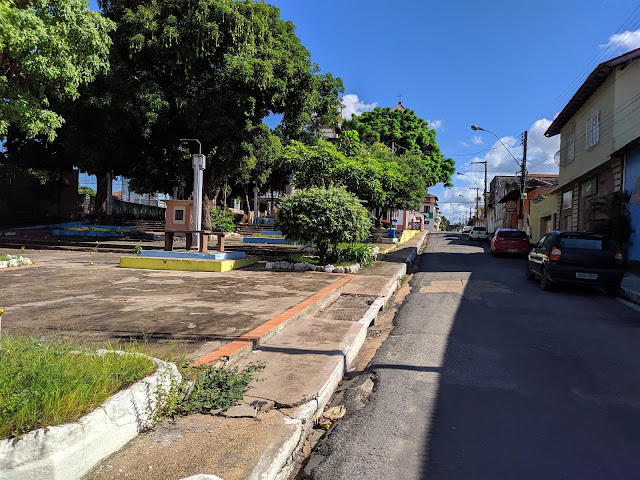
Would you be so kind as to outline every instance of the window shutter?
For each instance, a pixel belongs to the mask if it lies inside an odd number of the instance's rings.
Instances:
[[[600,124],[599,119],[599,110],[594,113],[593,118],[593,123],[592,128],[593,134],[592,145],[598,144],[599,140],[599,128]]]

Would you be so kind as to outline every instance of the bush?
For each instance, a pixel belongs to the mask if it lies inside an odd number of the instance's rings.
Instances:
[[[332,263],[358,263],[363,267],[368,267],[372,266],[376,259],[376,256],[373,252],[373,247],[365,244],[354,244],[350,245],[340,245],[330,252],[328,261]]]
[[[235,227],[234,218],[234,214],[230,212],[223,208],[213,207],[211,213],[211,230],[215,232],[230,232],[234,231]]]
[[[208,413],[213,409],[228,410],[233,404],[241,401],[247,391],[256,371],[265,369],[266,363],[257,364],[251,364],[241,371],[238,367],[230,368],[218,368],[214,367],[198,368],[192,392],[183,400],[176,400],[176,404],[171,406],[167,414],[177,414],[186,415],[194,413]]]
[[[339,243],[356,243],[365,240],[371,227],[371,223],[368,212],[356,197],[342,188],[333,187],[325,188],[313,188],[297,190],[294,194],[283,199],[278,210],[277,223],[284,236],[289,240],[315,245],[322,265],[325,261],[330,247],[336,250]]]

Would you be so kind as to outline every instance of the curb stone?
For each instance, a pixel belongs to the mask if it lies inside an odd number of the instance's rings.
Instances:
[[[287,445],[295,445],[288,452],[284,464],[281,455],[284,449],[280,450],[277,458],[273,458],[270,470],[261,474],[260,478],[267,480],[286,480],[293,472],[296,456],[303,446],[309,430],[313,425],[314,419],[323,411],[344,375],[356,357],[366,339],[368,327],[374,324],[378,314],[385,306],[388,301],[398,288],[400,279],[407,271],[407,263],[411,263],[417,257],[417,253],[428,235],[424,235],[416,247],[412,247],[403,264],[385,287],[386,292],[375,300],[359,321],[355,323],[354,327],[358,331],[353,341],[347,347],[344,353],[346,365],[344,360],[340,363],[339,367],[335,369],[330,378],[320,390],[318,398],[296,408],[291,421],[302,421],[302,428],[295,433],[296,442],[288,442]],[[270,475],[275,469],[276,473],[273,477]]]

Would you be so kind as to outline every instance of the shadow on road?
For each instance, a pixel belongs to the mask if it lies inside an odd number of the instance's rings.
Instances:
[[[423,255],[405,310],[418,309],[428,302],[411,307],[411,295],[455,294],[456,278],[462,272],[468,272],[457,307],[450,317],[431,315],[427,328],[447,336],[440,365],[372,364],[371,370],[388,369],[438,373],[437,392],[428,431],[424,432],[426,451],[419,454],[425,458],[420,478],[437,479],[524,479],[567,478],[571,479],[636,478],[640,469],[640,434],[640,382],[636,382],[640,364],[637,347],[640,343],[640,319],[635,311],[594,289],[562,288],[555,292],[542,292],[537,283],[525,279],[523,258],[494,258],[487,254],[488,242],[484,242],[484,253],[449,253],[432,248]],[[458,235],[443,234],[439,238],[447,247],[474,244]],[[397,335],[411,327],[399,323]],[[430,304],[444,308],[433,295]]]

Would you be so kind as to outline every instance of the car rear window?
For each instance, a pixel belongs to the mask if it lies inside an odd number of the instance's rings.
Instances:
[[[562,236],[559,243],[560,249],[564,248],[571,249],[571,248],[578,249],[584,249],[601,251],[605,249],[607,245],[605,241],[600,237],[578,236]]]
[[[498,233],[498,237],[501,238],[515,239],[520,238],[527,238],[526,232],[522,231],[504,231]]]
[[[486,231],[486,228],[484,227],[475,226],[474,228],[473,226],[473,230],[476,231]]]

